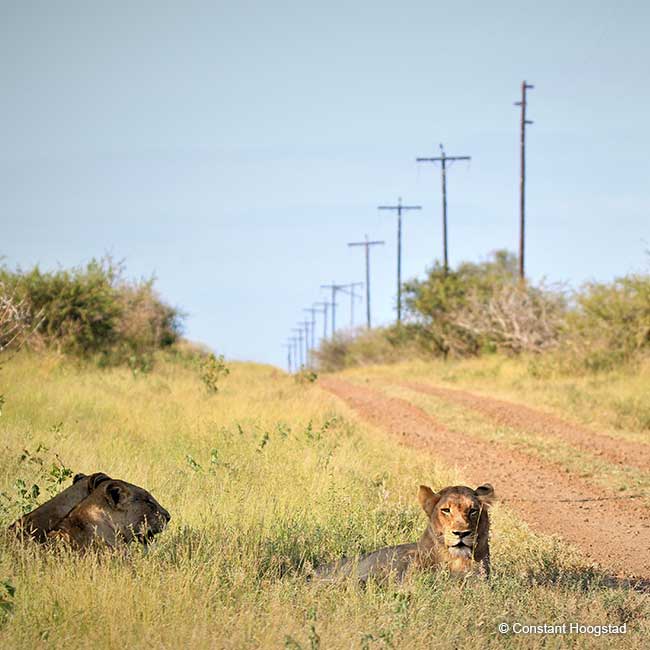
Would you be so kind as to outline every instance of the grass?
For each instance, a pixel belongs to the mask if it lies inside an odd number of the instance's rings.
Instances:
[[[618,437],[632,441],[647,440],[650,433],[650,359],[611,371],[578,375],[554,374],[536,358],[510,358],[500,355],[487,355],[479,358],[445,361],[414,361],[398,364],[350,369],[343,372],[345,376],[364,380],[368,378],[403,380],[432,381],[437,384],[466,389],[543,409]]]
[[[610,589],[582,556],[556,538],[535,535],[504,506],[494,507],[492,544],[494,576],[489,584],[463,584],[442,574],[420,576],[402,585],[371,585],[363,590],[352,584],[322,587],[304,581],[309,566],[383,545],[417,539],[426,522],[415,501],[420,482],[438,488],[464,478],[420,452],[396,445],[383,433],[359,422],[345,406],[310,382],[300,384],[275,368],[234,363],[215,396],[209,394],[195,369],[161,359],[151,374],[134,376],[130,369],[100,369],[68,362],[57,357],[20,355],[0,370],[0,391],[7,399],[0,422],[0,491],[8,495],[0,501],[0,524],[4,529],[31,497],[16,489],[16,480],[41,487],[41,500],[49,488],[58,489],[61,466],[88,473],[100,470],[148,488],[173,515],[170,527],[147,552],[134,546],[125,554],[107,553],[78,556],[62,550],[23,545],[0,533],[0,646],[15,648],[294,648],[476,648],[505,647],[593,647],[594,637],[524,637],[498,633],[500,622],[545,623],[628,624],[628,634],[616,640],[618,648],[643,648],[649,634],[647,597],[624,588]]]
[[[522,452],[554,464],[565,470],[582,478],[588,478],[607,490],[617,493],[628,491],[650,493],[650,474],[636,468],[614,463],[604,460],[596,454],[583,450],[559,439],[543,435],[538,435],[495,423],[488,418],[438,397],[425,394],[397,385],[377,385],[378,389],[390,396],[403,399],[421,408],[451,430],[461,432],[487,442],[496,442],[502,444],[507,448]],[[646,502],[650,504],[650,496]]]

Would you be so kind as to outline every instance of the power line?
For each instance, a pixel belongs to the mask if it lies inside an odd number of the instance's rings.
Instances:
[[[296,339],[298,344],[297,346],[299,354],[298,357],[300,361],[300,367],[304,366],[303,355],[303,328],[292,328],[292,331],[297,332],[297,336]]]
[[[522,282],[525,277],[524,255],[525,247],[525,159],[526,125],[534,123],[526,119],[527,97],[527,90],[535,87],[528,83],[524,80],[521,85],[521,89],[522,97],[520,101],[513,104],[521,107],[520,130],[520,227],[519,250],[519,275]]]
[[[314,349],[315,347],[315,333],[316,319],[315,314],[320,311],[312,306],[312,307],[308,308],[304,308],[303,311],[311,313],[312,318],[311,323],[311,348]]]
[[[301,321],[296,324],[304,326],[305,335],[304,339],[305,345],[305,365],[308,366],[310,365],[310,357],[309,350],[310,352],[309,339],[309,331],[311,323],[310,321]]]
[[[329,303],[332,308],[332,339],[335,335],[336,321],[336,296],[337,292],[344,290],[347,285],[333,283],[329,285],[321,285],[321,288],[331,289],[332,295],[332,299],[330,303]]]
[[[347,246],[352,247],[364,246],[365,250],[366,289],[366,304],[367,328],[371,329],[371,312],[370,289],[370,258],[369,251],[371,246],[380,245],[384,245],[385,241],[369,241],[367,233],[365,236],[365,241],[361,242],[349,242]]]
[[[283,347],[287,348],[287,368],[290,375],[292,372],[292,354],[293,344],[289,342],[282,344],[282,348]]]
[[[324,317],[323,320],[323,339],[327,339],[327,320],[328,308],[330,304],[329,302],[317,302],[313,304],[321,308],[316,310],[318,313],[322,313]]]
[[[445,152],[442,144],[440,144],[441,155],[438,157],[420,157],[416,158],[416,162],[441,162],[442,194],[443,239],[444,272],[446,276],[449,268],[448,257],[447,213],[446,182],[446,174],[447,164],[455,161],[464,160],[471,160],[471,156],[447,156]]]
[[[363,283],[360,282],[346,284],[345,287],[347,287],[341,291],[350,295],[350,324],[352,329],[354,326],[354,302],[355,298],[361,299],[361,295],[355,293],[354,289],[358,286],[363,287]]]
[[[397,206],[378,206],[378,210],[390,210],[397,211],[398,217],[397,244],[397,322],[401,323],[401,262],[402,216],[402,212],[410,210],[422,210],[421,206],[408,206],[402,205],[402,199],[399,197]]]

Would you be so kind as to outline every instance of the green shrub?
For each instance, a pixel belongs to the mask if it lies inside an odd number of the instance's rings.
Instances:
[[[314,357],[320,370],[326,372],[331,372],[349,367],[383,363],[394,363],[407,358],[434,354],[431,342],[427,340],[427,331],[418,325],[409,324],[368,330],[345,331],[337,333],[334,338],[323,341],[318,350],[314,351]]]
[[[149,359],[155,350],[168,347],[177,340],[181,331],[182,313],[163,302],[153,288],[153,280],[130,282],[122,278],[123,267],[108,258],[99,261],[94,260],[84,267],[45,272],[36,267],[28,271],[0,269],[0,289],[30,307],[32,319],[39,318],[38,338],[40,343],[64,353],[87,358],[96,356],[103,364],[126,363],[143,368],[149,365]]]
[[[218,385],[221,378],[229,375],[230,371],[225,362],[223,355],[216,356],[215,354],[209,354],[203,361],[201,367],[201,378],[209,393],[216,394],[219,389]]]
[[[588,283],[575,296],[575,308],[569,313],[565,337],[566,361],[577,367],[592,371],[608,370],[631,361],[650,349],[650,275],[634,274],[615,279],[612,283]]]

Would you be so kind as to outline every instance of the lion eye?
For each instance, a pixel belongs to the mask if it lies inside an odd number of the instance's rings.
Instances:
[[[441,512],[445,513],[446,514],[450,514],[451,511],[450,508],[446,507],[448,508],[441,508]]]

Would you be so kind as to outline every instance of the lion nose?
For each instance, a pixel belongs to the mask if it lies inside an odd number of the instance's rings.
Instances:
[[[452,533],[461,539],[470,534],[472,532],[468,530],[464,530],[466,531],[452,531]]]

